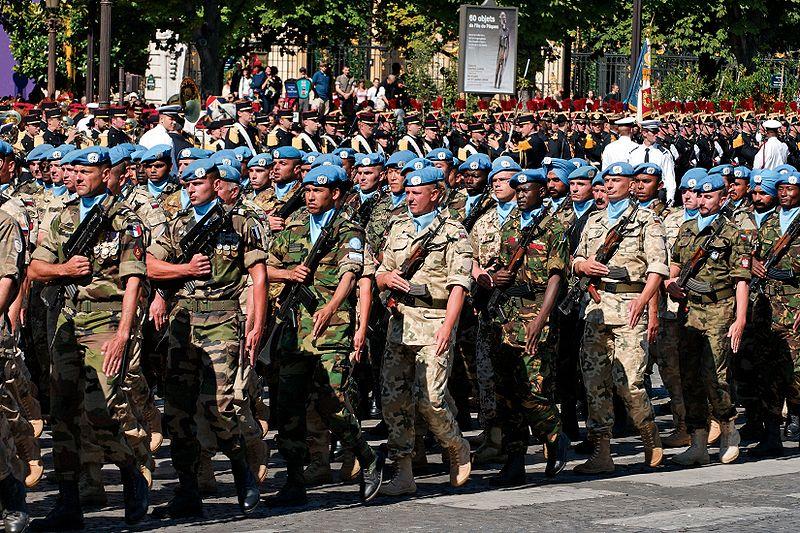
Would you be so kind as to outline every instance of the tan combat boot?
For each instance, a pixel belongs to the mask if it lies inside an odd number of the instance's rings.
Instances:
[[[593,438],[593,450],[592,454],[587,461],[573,468],[573,472],[580,474],[599,474],[614,473],[615,467],[610,451],[610,436],[600,436]]]
[[[502,431],[500,427],[492,426],[487,431],[483,442],[474,452],[472,460],[473,464],[501,463],[505,463],[506,457],[502,449]]]
[[[41,407],[37,399],[32,395],[29,389],[26,393],[18,395],[19,405],[25,417],[31,425],[34,433],[33,436],[38,439],[42,434],[44,426],[44,421],[42,417]]]
[[[395,462],[395,471],[391,480],[387,482],[382,483],[378,494],[389,496],[398,496],[408,494],[414,494],[417,489],[414,479],[410,457],[405,457]]]
[[[713,419],[711,419],[710,424],[710,428],[708,432],[708,444],[711,445],[715,444],[719,439],[721,435],[720,423]]]
[[[152,488],[153,481],[152,472],[148,466],[142,465],[138,465],[141,473],[147,482],[148,488]]]
[[[719,459],[721,463],[726,464],[732,463],[739,457],[740,451],[739,445],[741,440],[737,429],[733,420],[725,422],[720,422],[721,433],[719,447]]]
[[[651,421],[645,424],[640,430],[641,437],[644,444],[645,464],[650,467],[657,467],[663,462],[663,448],[658,429],[655,423]]]
[[[691,437],[687,431],[685,421],[678,420],[674,429],[670,434],[662,439],[662,445],[666,448],[673,448],[687,446],[691,445]]]
[[[81,505],[96,507],[103,507],[107,505],[107,498],[102,478],[102,464],[96,463],[85,463],[81,465],[81,470],[79,478],[79,495]]]
[[[310,463],[304,470],[305,487],[311,487],[333,483],[333,477],[328,455],[326,452],[316,452],[311,454],[311,459]]]
[[[44,468],[41,459],[41,452],[38,440],[31,436],[27,436],[15,440],[19,457],[25,465],[25,486],[30,489],[37,486],[44,473]]]
[[[696,430],[691,434],[691,446],[683,452],[671,458],[672,462],[686,466],[705,465],[710,462],[707,446],[708,438],[708,431],[704,429]]]
[[[471,464],[470,447],[468,442],[462,438],[460,444],[453,447],[449,448],[450,468],[450,482],[453,487],[460,487],[467,483],[469,479],[471,471]]]
[[[155,453],[162,445],[164,438],[163,434],[161,412],[152,404],[147,410],[146,419],[147,429],[150,436],[149,447],[151,453]]]
[[[342,465],[340,471],[340,481],[343,483],[351,483],[356,481],[361,471],[361,466],[353,451],[351,450],[346,450],[342,456]]]
[[[246,457],[248,464],[255,476],[258,482],[261,483],[266,479],[268,472],[267,462],[268,454],[268,446],[265,441],[258,439],[248,439],[246,446]]]
[[[213,453],[206,450],[201,450],[201,451],[198,463],[198,470],[197,475],[199,491],[201,495],[216,495],[217,491],[217,485],[213,467]]]

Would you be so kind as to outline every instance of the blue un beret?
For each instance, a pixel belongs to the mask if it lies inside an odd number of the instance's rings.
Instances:
[[[332,153],[339,157],[343,160],[350,159],[350,160],[354,159],[356,153],[354,149],[350,148],[338,148]]]
[[[130,161],[131,159],[132,150],[121,144],[109,149],[109,154],[111,165],[115,166],[124,161]],[[62,163],[63,165],[63,158]]]
[[[522,184],[529,183],[535,183],[546,184],[546,177],[542,168],[538,168],[536,169],[525,169],[518,173],[510,179],[509,183],[512,188],[515,188]]]
[[[431,161],[442,161],[447,162],[450,164],[454,164],[454,156],[452,152],[446,148],[438,148],[428,152],[425,156],[425,158]]]
[[[188,147],[181,150],[178,155],[177,160],[194,160],[203,159],[211,157],[215,153],[211,151],[193,147]]]
[[[693,190],[699,181],[707,176],[706,170],[702,168],[692,168],[687,171],[682,178],[680,182],[679,188],[683,190]]]
[[[281,159],[294,159],[298,160],[302,159],[302,154],[298,149],[291,146],[284,146],[277,148],[272,151],[272,156],[274,160]]]
[[[43,158],[49,161],[57,161],[62,159],[64,155],[68,153],[77,149],[76,145],[70,144],[63,144],[59,146],[54,148],[45,154]]]
[[[783,164],[774,168],[775,171],[779,174],[786,174],[790,173],[797,172],[797,168],[792,165],[788,164]]]
[[[108,148],[97,146],[91,146],[78,151],[73,158],[72,162],[74,165],[87,166],[96,166],[110,164],[110,158]]]
[[[356,154],[355,159],[355,168],[362,167],[379,166],[383,167],[386,161],[385,156],[381,153],[371,153],[367,154]]]
[[[235,154],[238,161],[243,162],[249,159],[253,156],[253,153],[248,146],[241,146],[234,149]]]
[[[420,170],[424,168],[432,167],[433,163],[428,160],[423,158],[415,157],[407,162],[401,169],[401,174],[404,175],[412,171],[416,170]]]
[[[48,152],[54,148],[54,146],[47,144],[42,144],[35,147],[27,154],[26,161],[30,162],[35,161],[41,161],[44,155]]]
[[[617,162],[610,165],[604,170],[602,171],[601,176],[604,178],[608,176],[616,176],[633,177],[635,173],[634,167],[628,163],[624,162]]]
[[[228,165],[217,165],[217,167],[221,180],[228,182],[237,184],[241,184],[241,175],[240,170],[236,167]]]
[[[641,163],[634,168],[635,175],[644,174],[657,176],[660,178],[662,175],[662,168],[658,164],[652,163]]]
[[[726,187],[725,181],[722,173],[716,173],[714,174],[708,174],[704,177],[698,180],[694,188],[694,191],[700,193],[706,193],[715,191],[724,190]]]
[[[319,156],[322,155],[320,152],[312,151],[310,152],[305,152],[302,157],[301,161],[303,165],[312,165]],[[272,161],[271,155],[269,160]]]
[[[491,170],[492,166],[491,160],[489,158],[486,154],[476,153],[469,156],[458,168],[459,172],[470,170]]]
[[[320,186],[336,186],[347,182],[347,177],[346,173],[342,167],[330,164],[332,165],[327,165],[319,166],[308,171],[303,179],[302,184],[305,185],[310,184]]]
[[[404,176],[404,187],[410,187],[426,185],[436,183],[445,179],[443,171],[436,167],[431,165],[420,169],[413,170]]]
[[[319,154],[312,163],[310,167],[315,168],[321,166],[332,166],[343,167],[342,159],[338,156],[333,154]]]
[[[160,144],[149,149],[141,156],[140,161],[141,163],[145,164],[161,160],[171,162],[171,155],[172,147],[165,144]]]
[[[509,171],[517,172],[521,172],[522,169],[518,163],[508,156],[500,156],[495,159],[492,165],[492,169],[489,174],[490,179],[500,172]]]
[[[406,163],[416,157],[414,153],[408,150],[400,150],[393,153],[388,159],[385,165],[386,168],[400,168],[404,167]]]
[[[574,179],[581,180],[593,180],[597,176],[598,172],[596,168],[590,165],[585,165],[577,168],[571,172],[568,176],[568,182]]]
[[[575,157],[568,160],[571,163],[577,168],[584,166],[590,165],[587,161],[581,158]]]
[[[0,140],[0,157],[4,157],[10,155],[14,153],[14,149],[12,145],[4,141]]]
[[[266,168],[273,164],[273,159],[271,153],[260,153],[253,156],[247,164],[247,168],[262,167]]]
[[[215,165],[225,165],[234,166],[235,163],[239,163],[235,153],[232,149],[227,149],[225,150],[221,150],[213,154],[210,158]]]
[[[194,161],[185,168],[181,174],[181,180],[188,182],[205,177],[209,172],[213,172],[217,169],[215,162],[212,158],[207,158]]]
[[[733,172],[734,179],[745,179],[750,180],[751,171],[748,167],[742,166],[735,166]]]
[[[796,172],[792,172],[787,174],[778,174],[776,185],[793,185],[797,186],[800,185],[800,173]]]
[[[724,165],[719,165],[711,168],[708,172],[709,175],[714,175],[718,174],[727,178],[733,176],[734,167],[729,164],[722,164]]]

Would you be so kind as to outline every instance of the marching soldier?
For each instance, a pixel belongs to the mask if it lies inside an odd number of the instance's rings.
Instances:
[[[170,179],[172,167],[172,148],[167,145],[157,145],[141,154],[140,165],[144,167],[144,172],[147,179],[147,189],[167,214],[172,215],[181,209],[180,202],[173,200],[174,195],[180,191],[180,185]]]
[[[236,110],[236,120],[229,129],[225,142],[225,149],[233,149],[237,147],[244,146],[248,147],[252,152],[256,152],[256,144],[258,139],[257,130],[252,126],[253,114],[252,102],[245,100],[235,102]]]
[[[318,132],[320,128],[319,113],[316,111],[305,111],[300,113],[301,122],[303,129],[298,136],[292,139],[292,146],[304,152],[320,152],[321,142]]]
[[[59,146],[67,142],[67,137],[62,132],[61,118],[62,116],[59,108],[54,108],[52,109],[48,109],[44,112],[46,121],[46,127],[42,133],[44,143],[54,146]]]
[[[272,151],[272,166],[270,174],[273,186],[264,188],[253,200],[268,216],[270,231],[275,232],[281,231],[285,227],[286,219],[279,217],[277,212],[296,195],[301,187],[300,177],[301,165],[301,153],[296,149],[290,146],[283,146]]]
[[[376,125],[374,113],[369,108],[356,113],[356,125],[357,133],[348,141],[342,142],[357,153],[372,153],[377,151],[377,145],[373,137]]]
[[[112,107],[109,111],[110,121],[110,125],[106,136],[108,148],[112,148],[118,145],[131,142],[130,136],[123,131],[126,125],[127,113],[126,109],[122,107]]]
[[[365,228],[367,241],[378,256],[378,261],[382,256],[382,252],[391,223],[395,216],[405,214],[407,208],[405,203],[406,197],[403,177],[401,173],[402,168],[410,161],[414,159],[414,154],[409,151],[397,151],[388,158],[384,166],[388,191],[388,194],[382,195],[373,208],[372,215]]]
[[[406,129],[406,133],[400,138],[397,145],[399,150],[408,150],[414,153],[418,157],[422,158],[427,151],[423,151],[423,141],[420,135],[422,128],[421,120],[419,114],[415,112],[410,112],[405,115],[404,121]]]
[[[265,192],[269,187],[271,183],[270,175],[273,162],[272,153],[261,153],[253,156],[247,164],[248,174],[251,190],[244,196],[249,200],[254,201],[255,198]]]

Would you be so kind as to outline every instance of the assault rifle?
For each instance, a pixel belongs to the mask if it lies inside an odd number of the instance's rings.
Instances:
[[[488,190],[481,193],[470,212],[461,222],[468,234],[471,231],[477,221],[489,208],[492,203],[486,200],[491,197]]]
[[[297,210],[304,205],[305,201],[303,185],[294,192],[294,193],[280,208],[275,211],[274,216],[279,218],[286,219]]]
[[[695,293],[706,294],[712,292],[713,289],[709,283],[700,281],[695,278],[705,263],[711,252],[710,250],[713,242],[719,235],[725,224],[733,215],[734,211],[732,202],[727,201],[722,207],[712,225],[710,234],[703,240],[692,256],[682,267],[676,281],[677,285],[683,290],[687,289]]]
[[[595,260],[602,264],[607,265],[618,249],[626,234],[625,229],[634,218],[639,208],[639,203],[634,201],[633,208],[629,213],[621,218],[616,225],[609,230],[604,242],[595,254]],[[596,278],[592,276],[582,276],[570,286],[567,294],[559,305],[559,310],[565,315],[569,315],[575,306],[579,304],[584,294],[588,292],[594,303],[600,303],[600,296],[595,287]],[[623,267],[610,267],[608,277],[614,279],[624,279],[627,275],[627,270]]]
[[[791,245],[800,233],[800,217],[795,217],[785,232],[772,246],[765,256],[764,267],[767,272],[767,278],[753,277],[750,283],[750,299],[751,303],[755,303],[759,295],[763,294],[768,280],[771,279],[779,281],[789,281],[794,277],[794,273],[790,270],[782,269],[778,269],[777,266],[782,259],[788,252]]]

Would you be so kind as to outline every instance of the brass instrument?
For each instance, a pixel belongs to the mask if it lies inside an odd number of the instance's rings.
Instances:
[[[185,77],[181,83],[179,93],[179,102],[184,112],[185,118],[188,122],[195,123],[198,121],[201,111],[201,94],[199,88],[194,80],[189,77]]]
[[[16,111],[11,110],[0,113],[0,138],[6,142],[13,145],[17,143],[20,131],[18,127],[22,120],[21,115]]]

